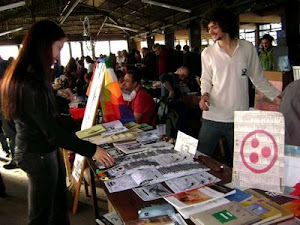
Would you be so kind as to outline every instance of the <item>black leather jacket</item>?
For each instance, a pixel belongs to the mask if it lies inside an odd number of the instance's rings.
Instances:
[[[15,120],[17,133],[16,138],[16,145],[19,150],[34,153],[48,153],[60,147],[67,149],[88,157],[92,157],[96,150],[96,145],[78,138],[73,134],[67,131],[59,125],[58,121],[50,110],[50,101],[46,94],[40,86],[36,84],[31,84],[34,82],[26,82],[24,85],[24,90],[22,94],[23,98],[23,112],[19,119]]]

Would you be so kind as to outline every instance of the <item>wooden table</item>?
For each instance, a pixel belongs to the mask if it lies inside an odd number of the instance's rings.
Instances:
[[[91,179],[92,193],[92,198],[95,216],[95,219],[99,218],[96,194],[96,186],[104,189],[108,197],[109,202],[111,203],[113,207],[125,223],[132,220],[138,219],[138,211],[143,207],[155,204],[159,204],[166,203],[165,199],[160,199],[152,201],[145,202],[136,195],[133,190],[128,190],[120,192],[113,193],[109,193],[105,186],[103,182],[99,180],[99,181]],[[232,173],[232,169],[229,167],[220,163],[213,159],[205,156],[200,156],[199,161],[203,164],[212,169],[208,172],[221,179],[220,185],[231,182]],[[92,159],[88,159],[88,163],[90,168],[91,177],[96,177],[96,166]]]

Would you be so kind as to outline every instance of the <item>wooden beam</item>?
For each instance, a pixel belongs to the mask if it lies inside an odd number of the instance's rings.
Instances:
[[[246,13],[240,14],[239,19],[240,19],[240,23],[258,23],[262,24],[267,23],[281,23],[281,19],[280,15],[275,15],[277,14],[262,16],[252,12],[248,12]]]

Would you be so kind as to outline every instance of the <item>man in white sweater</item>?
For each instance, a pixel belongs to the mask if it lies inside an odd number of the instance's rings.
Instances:
[[[279,95],[279,91],[269,83],[263,73],[255,47],[251,43],[244,40],[235,39],[239,31],[239,27],[237,17],[231,12],[224,9],[215,9],[206,19],[205,25],[209,32],[215,43],[203,51],[201,56],[202,62],[201,90],[202,96],[199,105],[203,112],[202,116],[203,120],[199,135],[198,151],[211,156],[214,152],[220,137],[225,137],[232,157],[234,142],[234,123],[234,111],[249,110],[248,81],[248,77],[251,79],[252,83],[270,99],[273,100]]]

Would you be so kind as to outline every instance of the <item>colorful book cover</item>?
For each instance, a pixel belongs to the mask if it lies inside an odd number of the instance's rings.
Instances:
[[[260,217],[261,221],[255,223],[256,225],[268,222],[276,219],[282,216],[282,215],[281,211],[276,208],[272,207],[271,205],[266,202],[262,200],[257,199],[256,197],[252,197],[251,199],[240,203],[243,206],[254,213]]]
[[[218,199],[234,193],[235,193],[235,190],[221,185],[211,185],[213,186],[206,187],[202,187],[197,189],[186,191],[180,193],[174,194],[165,197],[163,198],[175,207],[180,209],[188,207],[194,205],[194,206],[199,205]]]
[[[270,192],[258,189],[248,189],[247,192],[250,193],[258,198],[264,198],[269,200],[281,206],[285,209],[294,214],[294,216],[299,217],[300,215],[300,200],[295,198],[279,194],[280,193]],[[290,214],[286,212],[284,214],[288,216]]]
[[[228,200],[237,202],[241,202],[249,199],[252,198],[252,194],[249,193],[241,190],[237,188],[235,188],[235,191],[237,191],[233,194],[225,197],[228,199]]]
[[[260,220],[260,217],[251,211],[241,206],[239,203],[235,202],[229,202],[229,203],[210,209],[190,216],[191,221],[195,223],[197,225],[216,225],[220,224],[233,225],[241,225],[252,224]]]

